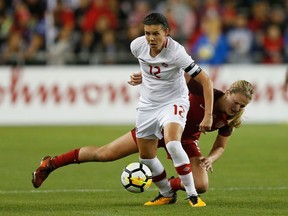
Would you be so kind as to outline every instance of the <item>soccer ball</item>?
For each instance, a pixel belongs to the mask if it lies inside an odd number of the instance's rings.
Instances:
[[[149,188],[152,183],[152,174],[149,168],[144,164],[142,164],[138,162],[133,162],[126,166],[123,170],[121,176],[121,182],[124,187],[127,191],[135,193],[139,193],[143,192]]]

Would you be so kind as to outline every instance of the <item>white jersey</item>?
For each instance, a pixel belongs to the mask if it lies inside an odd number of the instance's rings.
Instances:
[[[138,59],[142,75],[142,83],[140,89],[140,93],[139,106],[142,107],[157,106],[161,104],[181,98],[188,99],[188,90],[184,76],[184,69],[188,68],[194,61],[187,53],[184,47],[170,37],[167,37],[165,46],[159,54],[155,57],[151,57],[150,52],[150,47],[144,35],[132,41],[130,46],[132,54]],[[193,77],[194,69],[192,73],[188,73]]]

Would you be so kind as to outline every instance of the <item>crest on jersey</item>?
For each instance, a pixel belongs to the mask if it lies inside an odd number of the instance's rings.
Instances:
[[[168,64],[164,63],[162,63],[160,64],[164,67],[168,67]]]
[[[225,124],[225,122],[221,121],[215,124],[216,129],[217,128],[220,128],[224,126]]]

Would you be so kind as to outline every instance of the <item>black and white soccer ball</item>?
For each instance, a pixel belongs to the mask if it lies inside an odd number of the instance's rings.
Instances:
[[[138,162],[133,162],[126,166],[123,170],[121,176],[121,182],[125,189],[130,192],[137,193],[141,193],[148,189],[151,186],[152,182],[152,174],[150,169],[144,164],[142,164]]]

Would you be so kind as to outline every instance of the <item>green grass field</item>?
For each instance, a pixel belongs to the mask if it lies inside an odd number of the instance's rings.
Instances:
[[[46,155],[57,155],[85,145],[102,145],[130,130],[131,126],[66,126],[0,127],[0,215],[27,216],[41,215],[58,216],[101,215],[102,216],[119,215],[127,216],[134,215],[185,215],[202,216],[231,215],[235,216],[252,215],[270,216],[275,215],[288,215],[288,125],[245,125],[237,129],[232,137],[222,158],[214,164],[214,171],[210,176],[210,187],[208,192],[202,195],[203,200],[208,204],[206,208],[190,208],[183,192],[178,192],[178,203],[174,205],[151,207],[142,206],[144,202],[154,197],[158,192],[154,186],[144,193],[140,194],[135,194],[125,191],[120,182],[120,175],[124,166],[133,161],[138,161],[138,154],[133,155],[115,162],[76,164],[61,168],[52,173],[40,189],[34,189],[31,183],[31,174],[38,165],[42,157]],[[203,135],[199,145],[205,155],[210,150],[215,133]],[[164,152],[161,148],[158,154],[167,170],[169,176],[176,175],[171,162],[166,159]]]

